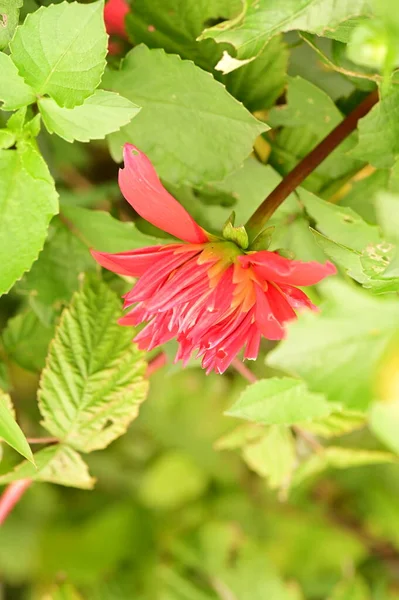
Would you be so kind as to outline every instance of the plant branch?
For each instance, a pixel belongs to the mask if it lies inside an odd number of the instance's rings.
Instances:
[[[368,95],[365,99],[306,156],[296,166],[278,185],[257,209],[246,224],[246,228],[251,239],[253,239],[261,230],[269,218],[282,203],[309,175],[314,170],[332,153],[334,149],[356,129],[359,120],[366,115],[377,102],[379,98],[377,89]]]

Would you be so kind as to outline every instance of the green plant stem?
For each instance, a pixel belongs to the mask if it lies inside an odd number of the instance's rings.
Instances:
[[[356,129],[359,119],[365,116],[378,101],[379,97],[377,89],[368,95],[365,99],[306,156],[295,167],[278,185],[262,203],[248,221],[246,225],[247,233],[252,241],[261,230],[271,216],[282,203],[309,175],[313,171],[332,153],[334,149]]]

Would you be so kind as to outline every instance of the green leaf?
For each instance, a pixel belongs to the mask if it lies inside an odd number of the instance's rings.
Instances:
[[[359,135],[359,141],[357,146],[351,151],[350,156],[369,162],[377,168],[389,168],[393,166],[396,159],[399,155],[399,92],[397,85],[392,85],[388,92],[384,93],[380,100],[364,118],[360,119],[358,127]]]
[[[148,155],[161,177],[172,183],[187,182],[199,185],[209,181],[221,180],[230,172],[239,167],[251,151],[254,138],[269,127],[258,121],[237,101],[228,94],[223,86],[189,61],[182,61],[178,56],[168,55],[162,50],[150,50],[142,45],[129,52],[124,60],[120,71],[107,72],[104,85],[127,97],[142,109],[135,119],[118,133],[110,134],[109,139],[112,153],[116,160],[121,160],[123,144],[128,141],[132,142]],[[228,143],[233,138],[234,144]]]
[[[89,270],[95,270],[96,266],[84,242],[63,222],[57,217],[51,223],[47,240],[37,261],[33,264],[32,268],[17,285],[17,291],[23,294],[29,294],[30,298],[34,300],[35,305],[53,306],[58,310],[63,303],[69,302],[73,292],[78,289],[80,277]]]
[[[18,24],[19,15],[20,9],[23,3],[23,0],[0,0],[0,50],[7,46]],[[0,66],[0,72],[3,74],[2,68]]]
[[[0,276],[0,295],[8,291],[13,284],[32,264],[37,257],[45,241],[49,222],[58,211],[58,196],[55,189],[54,182],[42,157],[33,145],[26,144],[16,150],[0,150],[0,213],[2,217],[0,223],[0,262],[2,266]]]
[[[304,379],[312,391],[324,393],[330,401],[344,404],[347,408],[365,410],[373,397],[373,384],[377,366],[386,348],[399,325],[399,307],[396,301],[385,300],[374,298],[334,280],[323,284],[322,288],[329,297],[329,302],[319,314],[308,312],[301,314],[296,322],[289,325],[287,338],[278,345],[268,356],[267,362],[271,366],[282,369],[293,375]]]
[[[341,22],[357,15],[368,13],[370,9],[369,0],[323,0],[322,8],[320,1],[310,0],[286,0],[282,2],[278,0],[260,0],[255,3],[248,2],[239,17],[222,23],[204,31],[200,39],[212,38],[219,43],[224,42],[231,44],[234,48],[234,55],[241,61],[247,61],[260,54],[267,42],[276,34],[298,29],[321,35],[327,30],[335,29]],[[225,58],[225,62],[216,66],[225,72],[237,68],[241,64]]]
[[[49,344],[54,334],[54,326],[47,326],[42,323],[33,311],[27,311],[19,314],[8,321],[2,335],[2,342],[9,358],[26,370],[36,372],[41,370],[44,366]]]
[[[287,486],[295,466],[296,459],[293,436],[289,428],[279,425],[271,425],[266,431],[262,437],[254,442],[246,445],[242,451],[243,458],[250,468],[263,477],[267,477],[269,486],[273,489]]]
[[[230,416],[242,418],[258,423],[271,425],[272,424],[290,425],[301,422],[326,417],[337,407],[327,401],[323,395],[310,392],[304,382],[286,377],[287,378],[272,378],[259,381],[247,387],[236,402],[226,413]]]
[[[399,400],[395,399],[390,401],[379,401],[373,404],[370,413],[370,427],[373,432],[386,446],[397,454],[399,454],[399,440],[398,436],[399,420]]]
[[[94,485],[95,481],[90,475],[87,466],[78,453],[71,448],[60,444],[56,444],[45,448],[34,454],[35,466],[27,461],[20,464],[11,472],[0,476],[0,484],[6,484],[23,479],[29,478],[35,481],[49,482],[61,485],[85,489],[92,489]]]
[[[145,0],[135,0],[134,10],[129,13],[126,19],[126,28],[129,35],[135,45],[143,43],[152,48],[163,48],[168,54],[179,54],[182,58],[192,60],[202,68],[209,69],[218,61],[222,53],[222,49],[212,40],[197,41],[197,37],[201,34],[206,22],[213,19],[230,18],[241,10],[241,0],[169,0],[153,0],[149,3]]]
[[[347,469],[347,468],[388,463],[393,463],[397,461],[396,457],[392,454],[386,452],[374,450],[365,450],[361,449],[329,446],[321,452],[312,455],[299,466],[294,475],[292,481],[292,486],[295,486],[310,478],[318,475],[328,468],[341,469]]]
[[[306,190],[302,189],[299,192],[299,196],[308,213],[315,221],[319,230],[335,242],[357,251],[361,252],[366,246],[379,243],[381,238],[378,227],[368,224],[357,214],[352,209],[333,204],[319,198]]]
[[[75,294],[69,308],[64,311],[49,352],[46,366],[41,375],[39,397],[39,406],[43,419],[43,425],[50,433],[76,449],[86,452],[105,447],[124,432],[132,420],[137,416],[139,404],[145,399],[148,383],[143,377],[145,366],[143,355],[132,342],[133,333],[130,328],[122,328],[116,323],[120,313],[120,302],[114,293],[103,283],[93,279],[85,282],[83,289]]]
[[[9,55],[0,52],[0,70],[1,74],[0,83],[0,97],[1,109],[6,110],[14,110],[30,104],[36,101],[36,97],[34,92],[31,87],[27,85],[22,77],[18,73],[17,69]],[[0,26],[0,33],[1,31],[1,24]]]
[[[327,439],[339,437],[366,426],[366,418],[365,414],[359,411],[344,411],[333,413],[324,418],[310,422],[302,423],[300,427],[318,436]]]
[[[367,584],[363,580],[358,577],[352,577],[354,578],[342,580],[334,589],[332,595],[328,597],[328,600],[371,600],[371,596]]]
[[[399,243],[399,195],[390,193],[391,192],[380,191],[376,200],[376,209],[378,221],[384,233],[388,239]]]
[[[226,75],[223,80],[228,91],[239,100],[252,112],[268,109],[274,105],[276,101],[283,91],[286,81],[286,74],[288,63],[288,50],[282,39],[282,36],[276,36],[268,43],[261,53],[255,60],[235,71]]]
[[[122,126],[127,125],[134,116],[139,112],[140,108],[118,94],[97,89],[94,94],[86,99],[83,104],[72,109],[61,107],[51,98],[45,98],[39,99],[38,106],[48,132],[56,134],[69,142],[76,140],[86,143],[92,139],[104,139],[107,134],[119,130]]]
[[[167,241],[165,240],[160,240],[144,234],[139,231],[133,222],[123,222],[119,221],[106,212],[88,209],[75,206],[62,206],[62,214],[73,226],[78,231],[80,236],[88,246],[97,250],[105,252],[122,252]]]
[[[27,16],[24,23],[18,28],[10,45],[12,58],[25,82],[29,85],[41,96],[48,94],[61,106],[71,108],[82,103],[92,94],[99,84],[105,67],[105,58],[107,51],[107,37],[105,30],[103,15],[103,0],[89,4],[84,4],[64,2],[60,4],[43,7]]]
[[[34,463],[33,456],[29,445],[22,431],[18,425],[13,414],[11,398],[0,389],[0,439],[3,440],[23,456],[33,463]]]
[[[14,133],[6,129],[0,129],[0,149],[7,149],[14,145],[16,140]]]

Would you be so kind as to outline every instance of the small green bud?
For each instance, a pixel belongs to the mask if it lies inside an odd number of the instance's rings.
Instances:
[[[259,233],[252,243],[250,249],[253,251],[267,250],[271,243],[273,234],[275,230],[275,226],[270,226]]]
[[[225,240],[231,241],[244,250],[248,248],[249,242],[248,235],[244,226],[234,227],[235,215],[234,210],[225,224],[222,231],[222,235]]]

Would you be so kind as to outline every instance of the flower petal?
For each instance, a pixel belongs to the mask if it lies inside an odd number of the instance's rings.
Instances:
[[[287,259],[273,252],[264,251],[260,251],[253,254],[239,257],[240,262],[244,267],[252,264],[256,273],[267,281],[273,281],[279,283],[286,283],[292,285],[306,286],[316,284],[326,277],[336,273],[336,268],[330,261],[323,264],[313,261],[309,262],[305,262]]]
[[[129,7],[126,0],[109,0],[104,7],[104,19],[107,33],[110,35],[118,35],[127,39],[127,35],[125,27],[125,17],[129,11]]]
[[[170,195],[162,185],[148,157],[131,144],[124,144],[124,168],[119,170],[119,185],[124,196],[140,216],[159,228],[182,240],[193,243],[203,243],[209,241],[206,233],[194,220],[178,201]]]
[[[267,339],[274,340],[278,340],[283,338],[285,333],[283,328],[272,312],[271,308],[264,291],[257,285],[255,285],[256,299],[257,299],[256,308],[256,322],[261,332]]]
[[[147,247],[136,250],[112,254],[108,253],[91,250],[92,257],[102,266],[107,269],[120,275],[135,277],[142,276],[153,263],[161,257],[157,256],[158,252],[162,252],[162,257],[166,254],[173,253],[173,249],[177,246],[176,244],[167,246],[157,246]]]

